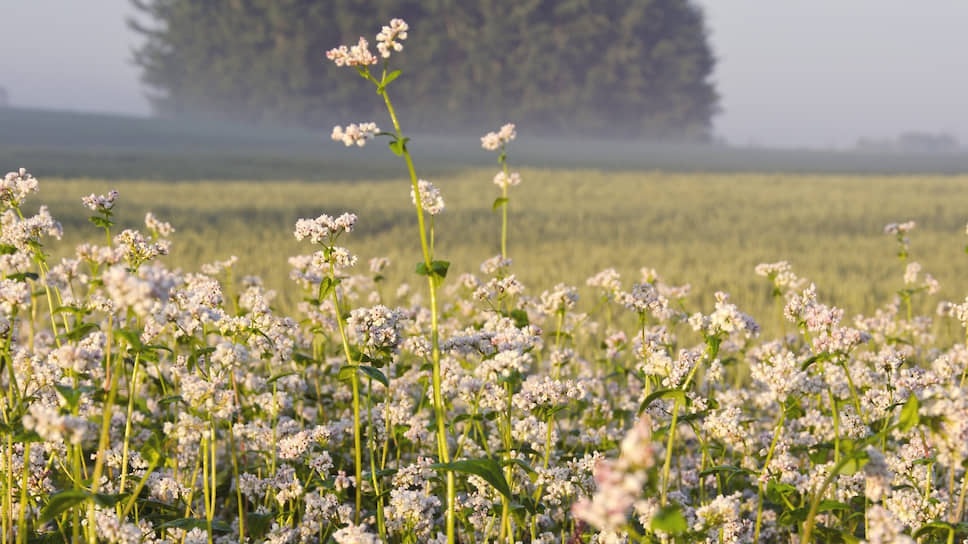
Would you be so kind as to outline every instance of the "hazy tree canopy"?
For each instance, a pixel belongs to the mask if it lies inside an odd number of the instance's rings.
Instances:
[[[411,27],[404,51],[392,56],[391,65],[404,71],[389,89],[407,129],[427,131],[465,126],[481,131],[511,120],[524,130],[674,139],[706,138],[719,98],[709,78],[714,66],[700,9],[686,0],[330,0],[131,0],[147,18],[130,24],[147,39],[135,54],[156,111],[162,115],[201,114],[256,121],[289,122],[325,127],[333,123],[366,120],[384,121],[386,114],[370,83],[326,60],[324,52],[342,43],[353,43],[362,35],[370,41],[390,17],[403,17]]]

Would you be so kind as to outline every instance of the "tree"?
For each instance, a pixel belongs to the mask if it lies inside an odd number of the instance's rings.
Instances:
[[[257,121],[297,122],[312,126],[326,126],[337,120],[376,118],[382,106],[362,80],[350,81],[324,58],[325,51],[339,44],[354,42],[361,34],[371,41],[381,25],[393,16],[405,18],[412,29],[404,53],[393,58],[406,75],[394,83],[393,95],[403,104],[407,125],[422,130],[471,126],[478,130],[512,120],[524,129],[587,134],[688,139],[706,138],[719,101],[710,77],[715,62],[708,46],[701,9],[687,0],[362,0],[131,0],[152,23],[130,22],[146,41],[135,53],[156,112],[166,115],[209,113],[216,116]]]

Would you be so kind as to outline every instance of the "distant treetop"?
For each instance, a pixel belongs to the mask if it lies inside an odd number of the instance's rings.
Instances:
[[[465,128],[473,132],[511,120],[526,132],[686,140],[708,139],[712,117],[718,111],[718,96],[710,78],[715,62],[709,47],[701,8],[686,0],[395,0],[130,0],[144,16],[129,22],[146,40],[134,54],[155,111],[162,115],[202,115],[259,122],[291,122],[328,129],[335,121],[384,121],[380,102],[365,82],[339,77],[337,66],[325,60],[325,52],[341,43],[354,43],[361,35],[370,40],[393,17],[402,17],[410,25],[406,50],[392,57],[392,66],[404,70],[391,91],[409,130],[432,131]]]

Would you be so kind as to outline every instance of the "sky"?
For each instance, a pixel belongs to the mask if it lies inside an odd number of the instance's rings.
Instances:
[[[968,31],[968,1],[958,0],[696,0],[704,10],[717,65],[713,78],[721,97],[721,112],[714,120],[715,134],[732,144],[783,147],[850,148],[860,138],[890,139],[905,131],[949,133],[968,146]],[[0,18],[8,32],[0,51],[0,85],[6,88],[12,106],[149,115],[150,109],[131,56],[140,39],[124,23],[134,12],[127,0],[0,0]]]

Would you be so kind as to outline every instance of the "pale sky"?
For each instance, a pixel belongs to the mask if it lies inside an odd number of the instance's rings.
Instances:
[[[715,132],[735,145],[834,147],[850,146],[860,137],[887,138],[908,130],[951,133],[968,145],[968,0],[697,0],[705,8],[712,46],[718,61],[714,79],[721,96],[722,113],[715,119]],[[0,17],[6,32],[0,51],[0,84],[6,88],[13,106],[149,115],[150,111],[130,56],[138,38],[124,24],[124,17],[134,12],[126,0],[0,0]]]

